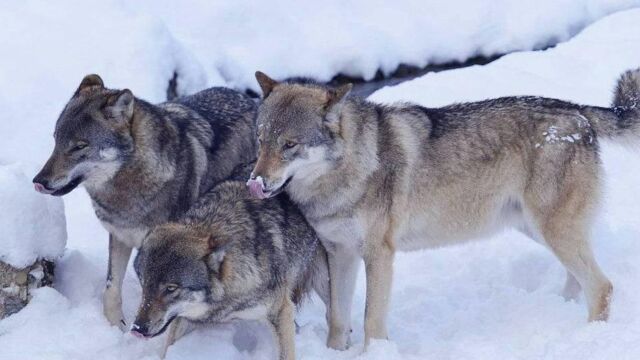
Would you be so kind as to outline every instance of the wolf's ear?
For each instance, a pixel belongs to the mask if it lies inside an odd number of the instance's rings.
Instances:
[[[343,101],[352,89],[352,84],[348,83],[339,87],[335,89],[328,90],[326,96],[326,103],[324,108],[326,112],[325,121],[330,124],[334,124],[338,123],[340,116],[340,111],[344,102]]]
[[[208,244],[210,253],[205,257],[205,261],[209,269],[214,272],[219,273],[226,254],[226,244],[221,244],[212,234],[208,239]]]
[[[106,104],[104,108],[105,113],[111,118],[118,120],[124,119],[128,121],[133,116],[133,112],[135,99],[132,93],[129,89],[124,89],[108,97]]]
[[[340,103],[350,92],[353,86],[350,82],[346,84],[342,85],[336,89],[332,89],[327,91],[326,109],[328,109],[335,105]]]
[[[103,81],[99,75],[95,74],[89,74],[84,77],[81,82],[77,90],[76,89],[76,94],[80,93],[80,92],[88,89],[94,87],[100,88],[100,89],[104,88],[104,84]]]
[[[256,71],[255,76],[258,83],[263,93],[263,99],[267,97],[272,91],[274,87],[279,83],[262,72],[258,71]]]

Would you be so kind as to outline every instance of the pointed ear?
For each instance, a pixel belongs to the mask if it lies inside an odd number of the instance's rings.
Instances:
[[[134,105],[135,99],[132,93],[129,89],[124,89],[112,95],[110,95],[104,108],[104,111],[108,117],[118,120],[130,120],[133,115]]]
[[[353,86],[350,82],[335,89],[328,90],[327,94],[327,98],[326,107],[328,109],[339,103],[348,95],[351,90]]]
[[[212,234],[208,239],[208,244],[210,253],[206,256],[205,261],[209,269],[214,272],[219,273],[226,254],[226,244],[221,244]]]
[[[352,88],[352,84],[348,83],[339,87],[336,89],[332,89],[327,91],[327,98],[326,103],[324,108],[326,112],[325,119],[326,122],[329,127],[334,130],[338,130],[337,124],[339,123],[341,109],[344,102],[344,100]]]
[[[256,71],[255,76],[258,83],[263,93],[263,99],[267,97],[278,83],[278,82],[272,79],[268,76],[260,71]]]
[[[84,77],[81,82],[77,90],[76,89],[76,94],[80,93],[82,91],[95,87],[100,89],[104,88],[104,84],[103,81],[99,75],[95,74],[89,74]]]

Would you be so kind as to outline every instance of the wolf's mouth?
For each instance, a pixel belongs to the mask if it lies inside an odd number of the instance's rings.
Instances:
[[[54,190],[51,194],[51,195],[56,196],[62,196],[67,194],[73,190],[81,183],[85,180],[82,176],[78,176],[72,180],[64,186],[57,190]]]
[[[159,331],[153,334],[145,335],[145,338],[152,338],[157,336],[160,335],[165,332],[168,327],[177,316],[178,315],[175,315],[169,319],[163,326]]]
[[[251,194],[255,197],[259,199],[265,199],[270,198],[276,196],[282,192],[286,187],[289,183],[293,177],[289,177],[282,185],[277,188],[270,190],[266,191],[263,187],[264,183],[263,184],[262,178],[258,177],[257,179],[252,179],[247,182],[247,185]]]
[[[266,192],[267,198],[275,197],[276,196],[285,190],[290,181],[291,181],[292,177],[289,177],[281,186],[277,188]]]

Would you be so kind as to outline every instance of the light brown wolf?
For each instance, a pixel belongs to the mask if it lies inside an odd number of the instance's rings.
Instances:
[[[350,85],[334,89],[307,81],[278,82],[259,72],[255,74],[265,96],[258,112],[259,157],[248,184],[255,197],[266,198],[285,190],[301,209],[329,252],[332,299],[328,345],[342,350],[347,346],[350,327],[352,295],[360,257],[364,259],[366,275],[365,343],[372,338],[388,338],[386,325],[395,251],[436,247],[486,237],[506,227],[516,228],[549,248],[567,269],[566,297],[574,297],[581,287],[586,297],[589,320],[607,320],[613,286],[596,263],[589,242],[590,227],[600,200],[602,173],[598,151],[600,138],[631,139],[636,142],[640,136],[640,71],[631,71],[621,76],[612,108],[584,106],[558,100],[538,97],[510,97],[432,108],[409,104],[381,105],[348,95]]]

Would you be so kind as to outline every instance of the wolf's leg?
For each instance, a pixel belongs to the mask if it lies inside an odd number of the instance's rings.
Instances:
[[[562,294],[565,300],[576,300],[581,290],[581,286],[573,274],[567,270],[565,286],[564,287]]]
[[[351,310],[353,297],[355,289],[355,283],[360,263],[360,256],[352,249],[337,245],[328,252],[329,265],[330,283],[330,295],[331,299],[330,311],[329,332],[327,342],[328,347],[339,350],[345,350],[348,346],[351,329]]]
[[[537,224],[538,230],[549,247],[565,267],[575,278],[584,291],[589,311],[589,321],[602,320],[607,320],[609,313],[609,303],[612,292],[612,284],[602,272],[595,260],[589,243],[588,230],[587,226],[592,199],[584,194],[589,192],[584,190],[587,186],[573,186],[572,190],[557,197],[562,200],[554,203],[552,207],[534,207],[533,214]],[[570,289],[574,285],[569,277],[568,281]]]
[[[545,232],[545,238],[554,253],[568,270],[573,275],[584,290],[589,310],[589,321],[604,320],[608,320],[609,310],[609,303],[612,290],[612,284],[601,271],[594,258],[588,242],[587,234],[579,229],[565,230],[555,228]]]
[[[319,245],[313,265],[312,282],[312,286],[325,305],[326,311],[325,315],[327,323],[328,327],[331,322],[331,298],[330,281],[328,259],[328,255],[324,249],[324,247]]]
[[[365,320],[365,348],[371,339],[388,339],[386,321],[390,297],[392,280],[394,251],[390,245],[392,243],[385,240],[380,242],[372,248],[365,252],[364,258],[366,274],[366,297]]]
[[[272,326],[278,342],[278,352],[280,360],[295,360],[295,330],[294,319],[295,307],[288,294],[284,294],[283,299],[280,305],[280,309],[276,310],[274,314],[270,315],[269,321]]]
[[[132,249],[125,244],[117,240],[114,236],[110,234],[109,241],[109,253],[108,270],[106,286],[103,297],[103,312],[105,316],[112,325],[117,326],[123,331],[128,330],[125,322],[122,310],[122,285],[128,263]]]
[[[173,321],[168,330],[168,334],[164,345],[162,350],[161,357],[163,359],[165,358],[168,350],[168,347],[174,344],[178,340],[193,329],[192,323],[185,319],[179,317]]]

